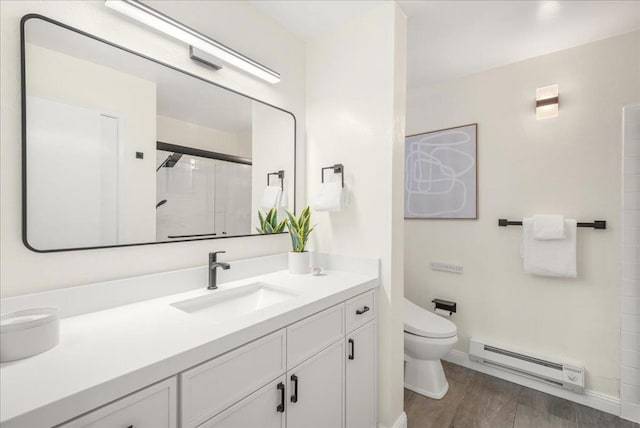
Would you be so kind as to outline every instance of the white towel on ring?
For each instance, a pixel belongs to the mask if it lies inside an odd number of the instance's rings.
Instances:
[[[327,211],[332,212],[341,211],[344,207],[344,190],[340,182],[327,182],[321,184],[320,190],[312,205],[312,208],[317,211]]]
[[[268,186],[264,189],[261,201],[261,207],[265,212],[269,212],[273,208],[279,208],[280,200],[282,191],[280,186]]]

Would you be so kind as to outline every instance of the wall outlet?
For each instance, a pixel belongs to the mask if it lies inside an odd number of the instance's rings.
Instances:
[[[435,262],[431,262],[431,269],[434,270],[449,272],[460,274],[464,273],[463,272],[463,266],[454,264]]]

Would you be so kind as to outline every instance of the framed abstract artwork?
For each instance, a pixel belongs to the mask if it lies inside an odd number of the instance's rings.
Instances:
[[[477,219],[477,124],[472,124],[407,136],[405,142],[405,219]]]

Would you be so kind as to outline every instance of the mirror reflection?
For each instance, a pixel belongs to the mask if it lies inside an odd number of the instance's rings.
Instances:
[[[156,239],[160,241],[170,239],[191,238],[201,236],[246,235],[251,233],[251,159],[237,158],[226,159],[217,153],[201,151],[193,151],[188,148],[158,142],[156,179]]]
[[[25,81],[25,128],[26,172],[25,180],[26,230],[25,242],[36,251],[45,251],[251,235],[260,227],[258,212],[274,207],[280,210],[293,209],[294,179],[295,119],[291,113],[247,97],[41,18],[30,18],[24,23]],[[267,174],[283,171],[282,181],[274,174],[269,181]]]

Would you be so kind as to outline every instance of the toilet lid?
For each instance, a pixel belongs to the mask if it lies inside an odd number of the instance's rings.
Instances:
[[[404,330],[409,333],[428,338],[448,338],[456,336],[457,332],[456,326],[453,322],[420,307],[405,298],[403,310]]]

